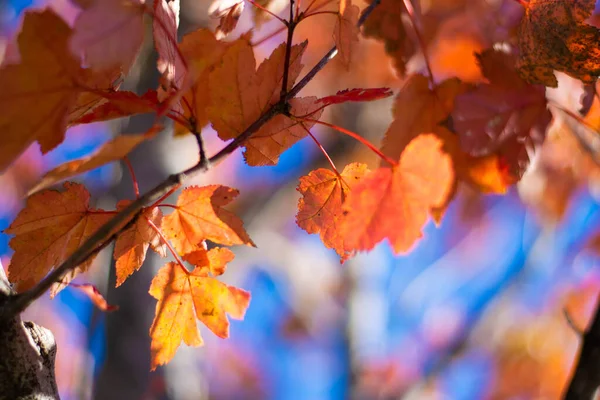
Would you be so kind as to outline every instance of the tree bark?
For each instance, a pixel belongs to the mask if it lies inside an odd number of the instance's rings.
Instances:
[[[54,367],[55,363],[56,345],[53,335],[50,331],[29,321],[23,322],[19,315],[9,320],[0,321],[0,399],[21,400],[44,400],[59,399]],[[0,263],[0,307],[9,302],[14,293]]]

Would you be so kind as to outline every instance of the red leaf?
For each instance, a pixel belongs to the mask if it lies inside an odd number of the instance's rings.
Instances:
[[[102,311],[107,312],[115,311],[120,308],[117,306],[108,304],[108,303],[104,297],[97,289],[94,285],[90,284],[82,284],[70,283],[69,286],[78,290],[87,295],[96,307]]]
[[[353,89],[349,89],[338,91],[335,95],[327,96],[317,100],[318,103],[322,103],[326,106],[335,104],[339,104],[347,102],[354,102],[373,101],[389,97],[393,95],[393,92],[388,88],[380,88],[360,89],[357,88]]]

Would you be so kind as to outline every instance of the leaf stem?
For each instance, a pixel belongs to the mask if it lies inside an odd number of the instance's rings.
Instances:
[[[337,169],[333,161],[327,152],[322,145],[318,140],[302,122],[301,121],[300,125],[307,133],[313,140],[317,146],[326,158],[333,170],[340,179],[342,179],[341,175]]]
[[[167,240],[162,232],[162,230],[155,225],[152,220],[151,221],[148,217],[144,217],[148,223],[155,231],[159,236],[160,238],[167,247],[179,265],[184,268],[185,272],[187,269],[183,264],[182,260],[179,257],[177,253],[173,248],[169,241]]]
[[[122,158],[129,171],[132,181],[132,183],[136,199],[137,197],[138,199],[140,195],[138,182],[132,165],[128,157],[126,156]]]
[[[423,55],[426,68],[427,69],[429,78],[432,88],[435,87],[435,81],[430,62],[429,58],[427,54],[427,49],[421,31],[418,21],[417,17],[415,15],[414,9],[410,1],[411,0],[403,0],[408,15],[414,30],[415,34]]]
[[[253,0],[247,0],[248,2],[257,8],[270,15],[274,18],[280,21],[282,24],[287,25],[286,21],[269,10],[261,5],[257,3]]]
[[[379,149],[366,139],[357,134],[356,133],[336,125],[325,122],[312,119],[304,118],[303,121],[304,121],[329,127],[353,138],[366,146],[376,154],[382,159],[388,163],[393,166],[397,166],[398,162],[394,160],[382,153]]]

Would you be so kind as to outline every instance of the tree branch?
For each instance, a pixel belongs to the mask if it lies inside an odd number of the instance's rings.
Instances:
[[[593,319],[587,331],[582,337],[583,341],[578,358],[574,364],[574,370],[571,381],[564,398],[566,400],[592,400],[600,384],[600,297],[599,297]]]
[[[265,112],[243,132],[210,158],[207,163],[201,160],[194,166],[182,172],[171,175],[161,183],[138,198],[117,214],[84,242],[77,250],[34,287],[20,294],[11,296],[0,309],[0,322],[14,317],[25,310],[30,304],[45,293],[56,282],[60,282],[65,274],[79,265],[106,246],[140,216],[145,205],[155,201],[175,187],[182,184],[189,177],[198,173],[207,171],[209,166],[217,165],[236,150],[252,135],[273,117],[286,111],[287,102],[298,94],[330,60],[334,58],[338,49],[334,46],[287,94]],[[357,24],[360,27],[375,8],[382,0],[374,0],[363,12]]]

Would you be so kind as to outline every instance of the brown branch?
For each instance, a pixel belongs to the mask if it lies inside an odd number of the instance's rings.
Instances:
[[[243,132],[210,158],[207,163],[201,160],[194,166],[182,172],[171,175],[161,183],[138,198],[117,214],[84,242],[77,250],[34,287],[20,294],[10,297],[0,309],[0,322],[14,317],[22,312],[34,301],[45,293],[56,282],[60,282],[65,274],[87,260],[91,256],[105,247],[140,216],[145,205],[155,201],[175,187],[182,184],[189,177],[198,173],[207,171],[210,166],[217,165],[237,149],[252,135],[273,117],[286,111],[288,101],[297,95],[332,58],[338,53],[335,45],[307,74],[302,80],[298,83],[281,99],[273,105]],[[363,12],[357,24],[360,27],[375,8],[382,0],[374,0]]]
[[[582,338],[583,343],[581,347],[578,359],[574,363],[573,375],[564,398],[566,400],[592,400],[600,384],[600,304],[597,303],[593,319],[587,331]]]

